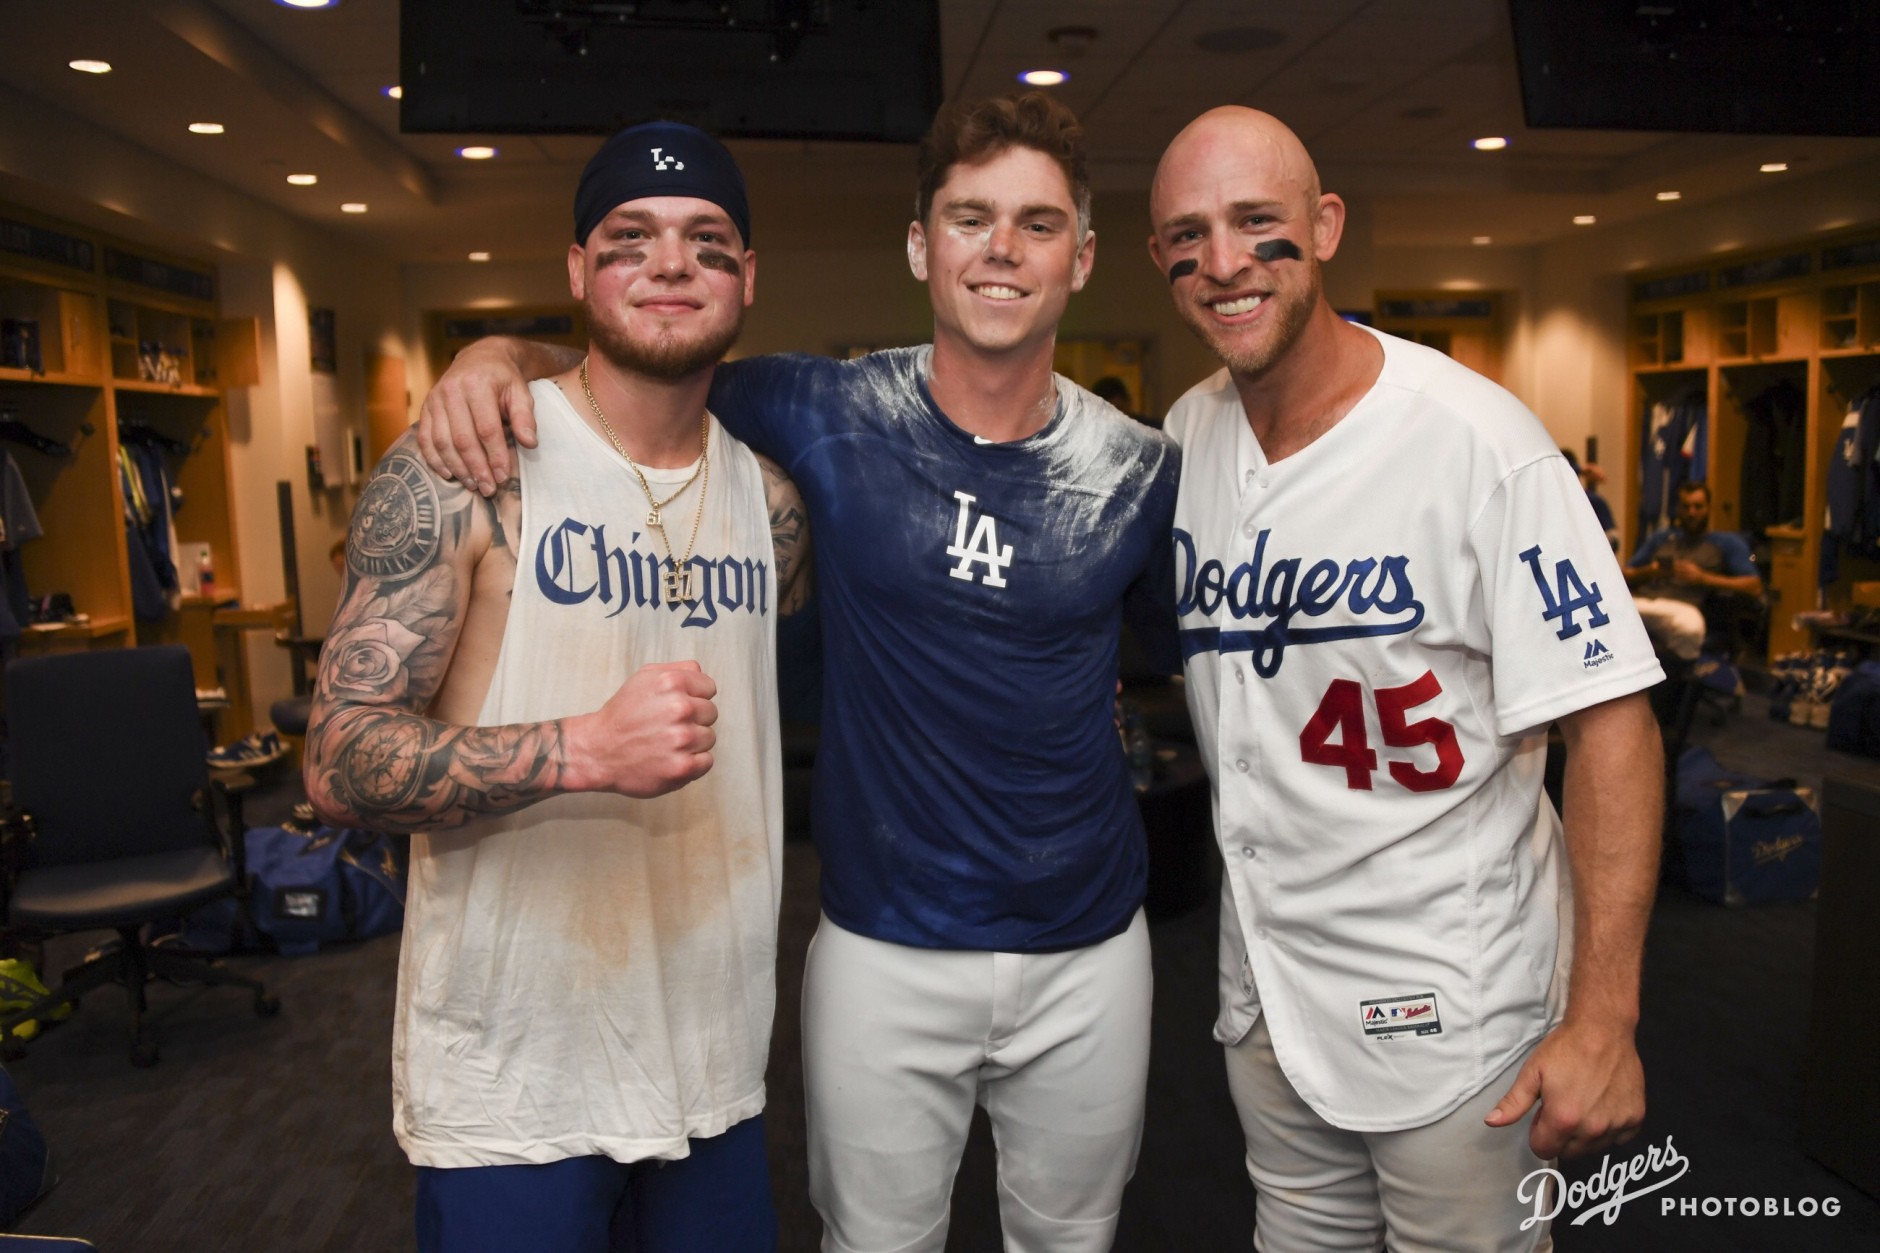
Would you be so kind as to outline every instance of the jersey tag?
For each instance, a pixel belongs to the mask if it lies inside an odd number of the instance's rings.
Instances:
[[[1360,1001],[1360,1023],[1366,1037],[1387,1040],[1409,1035],[1426,1036],[1442,1033],[1436,994],[1432,993]]]

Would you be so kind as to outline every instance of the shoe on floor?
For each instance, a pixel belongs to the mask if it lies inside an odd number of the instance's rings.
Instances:
[[[243,769],[268,764],[285,756],[288,750],[278,734],[271,729],[264,732],[255,732],[232,743],[210,750],[207,754],[207,762],[213,769]]]

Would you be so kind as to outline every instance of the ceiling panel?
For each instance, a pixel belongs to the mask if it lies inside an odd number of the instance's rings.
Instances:
[[[1602,221],[1637,212],[1676,214],[1682,206],[1767,185],[1756,163],[1789,158],[1799,172],[1876,159],[1880,142],[1527,130],[1523,126],[1505,0],[940,0],[943,79],[950,94],[972,97],[1015,89],[1018,70],[1054,63],[1074,76],[1058,96],[1084,116],[1096,183],[1109,191],[1143,190],[1168,138],[1205,108],[1237,100],[1271,110],[1302,133],[1324,167],[1372,201],[1382,244],[1454,243],[1476,232],[1525,243],[1567,234],[1574,206],[1596,202]],[[397,0],[345,0],[331,11],[299,11],[263,0],[6,0],[0,83],[271,205],[414,259],[451,259],[474,247],[558,255],[572,180],[597,143],[593,137],[400,135],[397,106],[381,94],[398,72]],[[842,204],[880,203],[884,219],[899,215],[911,177],[912,151],[904,146],[779,143],[735,145],[757,193],[806,221],[767,229],[767,239],[839,241]],[[1247,26],[1283,32],[1277,48],[1224,54],[1199,50],[1197,36]],[[1049,31],[1083,25],[1099,32],[1082,56],[1050,43]],[[72,73],[64,62],[85,54],[113,61],[117,72],[99,78]],[[482,137],[502,152],[493,162],[464,162],[455,149]],[[1510,135],[1506,153],[1474,154],[1466,143],[1483,132]],[[1686,199],[1662,206],[1650,194],[1664,179],[1676,179]],[[213,139],[187,134],[187,122],[224,121],[229,132]],[[337,205],[353,198],[372,204],[366,219],[340,219]],[[289,188],[286,173],[318,172],[316,188]]]

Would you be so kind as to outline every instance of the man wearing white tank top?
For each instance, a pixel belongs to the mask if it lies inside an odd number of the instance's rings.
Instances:
[[[658,122],[620,132],[583,172],[568,263],[571,293],[588,311],[591,350],[578,368],[532,385],[541,439],[518,454],[519,474],[492,501],[426,470],[408,436],[393,447],[366,488],[350,526],[346,585],[324,652],[307,745],[306,788],[325,822],[415,832],[394,1031],[394,1131],[419,1172],[417,1237],[421,1250],[773,1250],[776,1242],[760,1113],[774,1004],[775,932],[781,873],[781,782],[776,734],[775,623],[806,595],[807,535],[794,485],[720,427],[705,405],[714,367],[737,337],[756,278],[743,180],[726,149],[693,127]]]

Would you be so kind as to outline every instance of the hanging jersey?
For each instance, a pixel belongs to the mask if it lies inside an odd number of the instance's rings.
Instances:
[[[1143,899],[1147,873],[1143,829],[1112,715],[1124,599],[1165,602],[1177,462],[1168,440],[1060,377],[1056,415],[1029,439],[985,444],[947,420],[927,390],[931,348],[879,352],[850,363],[811,357],[765,357],[720,369],[711,406],[738,435],[781,463],[798,486],[811,517],[825,659],[823,720],[812,806],[825,912],[840,927],[873,938],[915,947],[1035,952],[1083,947],[1121,933]]]
[[[478,720],[482,726],[552,719],[595,710],[642,664],[695,659],[718,686],[714,767],[703,778],[658,799],[569,794],[453,831],[414,835],[394,1034],[394,1130],[414,1164],[445,1167],[540,1162],[602,1154],[620,1161],[686,1156],[688,1137],[710,1137],[761,1111],[774,1004],[775,937],[781,866],[781,782],[776,732],[773,553],[764,485],[756,458],[713,422],[707,492],[690,570],[699,596],[690,606],[665,600],[662,575],[671,565],[656,536],[645,531],[646,501],[630,467],[579,418],[553,382],[532,384],[540,447],[518,450],[522,511],[516,578],[499,658]],[[700,499],[696,483],[667,506],[668,530],[682,538]],[[662,501],[688,478],[689,469],[644,471]]]
[[[1304,449],[1269,465],[1225,370],[1190,391],[1173,408],[1166,427],[1184,450],[1176,529],[1177,592],[1190,707],[1211,784],[1225,865],[1218,1039],[1237,1042],[1264,1011],[1280,1065],[1303,1098],[1330,1123],[1358,1131],[1421,1126],[1453,1110],[1558,1022],[1570,949],[1571,903],[1558,817],[1542,792],[1545,729],[1554,718],[1650,686],[1662,674],[1580,482],[1540,423],[1507,392],[1437,352],[1380,333],[1385,359],[1377,383],[1342,420]]]

